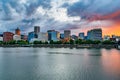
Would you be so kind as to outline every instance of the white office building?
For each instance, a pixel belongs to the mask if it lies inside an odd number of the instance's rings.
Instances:
[[[13,38],[13,40],[17,40],[15,41],[21,40],[21,35],[14,35]]]
[[[38,35],[38,40],[43,42],[48,41],[47,33],[39,32]]]
[[[3,41],[3,37],[0,37],[0,41]]]

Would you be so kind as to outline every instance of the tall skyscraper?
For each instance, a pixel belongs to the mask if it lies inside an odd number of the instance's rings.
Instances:
[[[34,28],[35,38],[38,38],[38,34],[40,31],[40,27],[39,26],[35,26]]]
[[[34,32],[30,32],[28,35],[28,40],[29,42],[33,39],[35,38],[35,33]]]
[[[65,30],[64,33],[64,39],[70,39],[71,33],[71,31],[69,30]]]
[[[35,34],[38,34],[40,31],[40,27],[39,26],[35,26],[34,29]]]
[[[81,39],[85,39],[85,37],[84,32],[80,33],[79,34],[79,38]]]
[[[89,31],[88,30],[87,37],[88,35],[88,39],[93,40],[102,40],[102,29],[93,29]]]
[[[57,41],[58,40],[57,35],[58,32],[54,30],[50,30],[46,31],[48,32],[48,38],[49,42],[50,40]]]
[[[18,27],[16,30],[15,28],[15,33],[16,35],[20,35],[21,33],[20,34],[20,29]]]

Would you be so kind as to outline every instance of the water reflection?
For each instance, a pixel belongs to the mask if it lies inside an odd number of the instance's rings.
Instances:
[[[120,75],[120,51],[114,49],[110,50],[104,50],[106,49],[102,50],[101,49],[102,55],[101,60],[103,69],[105,72],[111,76],[114,75],[115,76]]]
[[[0,80],[120,80],[120,51],[115,49],[78,49],[60,48],[0,48]]]

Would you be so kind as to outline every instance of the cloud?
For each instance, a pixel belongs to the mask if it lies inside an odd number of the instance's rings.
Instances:
[[[67,22],[80,21],[80,17],[78,16],[70,17],[72,16],[67,15],[67,9],[65,8],[54,8],[56,9],[52,8],[51,10],[47,12],[48,14],[47,15],[51,18],[52,18],[56,21],[63,22]]]
[[[22,4],[26,4],[28,0],[20,0],[19,3]]]
[[[98,14],[103,15],[108,14],[115,11],[120,9],[120,6],[118,6],[120,2],[120,0],[112,1],[114,0],[82,0],[78,2],[73,5],[68,7],[68,12],[69,10],[68,14],[71,15],[77,15],[85,17],[90,16],[94,14]]]
[[[15,28],[18,27],[24,31],[22,32],[28,32],[32,31],[34,26],[36,25],[41,26],[43,32],[44,32],[49,29],[54,29],[62,31],[62,30],[67,29],[75,30],[76,29],[82,29],[101,26],[109,26],[109,24],[113,25],[113,22],[116,18],[119,19],[118,15],[120,7],[119,5],[120,1],[120,0],[114,0],[116,1],[110,0],[0,0],[0,32],[7,31],[14,31]],[[112,17],[112,21],[111,19]]]

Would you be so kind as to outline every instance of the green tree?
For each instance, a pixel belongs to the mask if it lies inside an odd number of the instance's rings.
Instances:
[[[42,41],[34,41],[33,44],[42,44]]]
[[[29,42],[28,41],[20,40],[16,42],[18,43],[16,44],[23,45],[29,44]]]
[[[75,39],[75,44],[82,44],[82,39],[77,39],[76,41]]]
[[[14,40],[6,42],[11,45],[16,44],[16,41]]]
[[[93,41],[91,40],[87,40],[86,39],[85,44],[93,44]]]
[[[104,41],[103,40],[102,44],[115,44],[115,42],[108,40]]]
[[[45,40],[44,44],[48,44],[47,40],[46,42]]]
[[[0,41],[0,45],[4,44],[3,43],[3,41]]]
[[[54,44],[54,41],[52,40],[51,39],[50,44]]]
[[[95,40],[94,42],[93,40],[93,44],[100,44],[102,42],[98,40]]]
[[[74,40],[71,39],[70,42],[70,44],[74,44]]]

